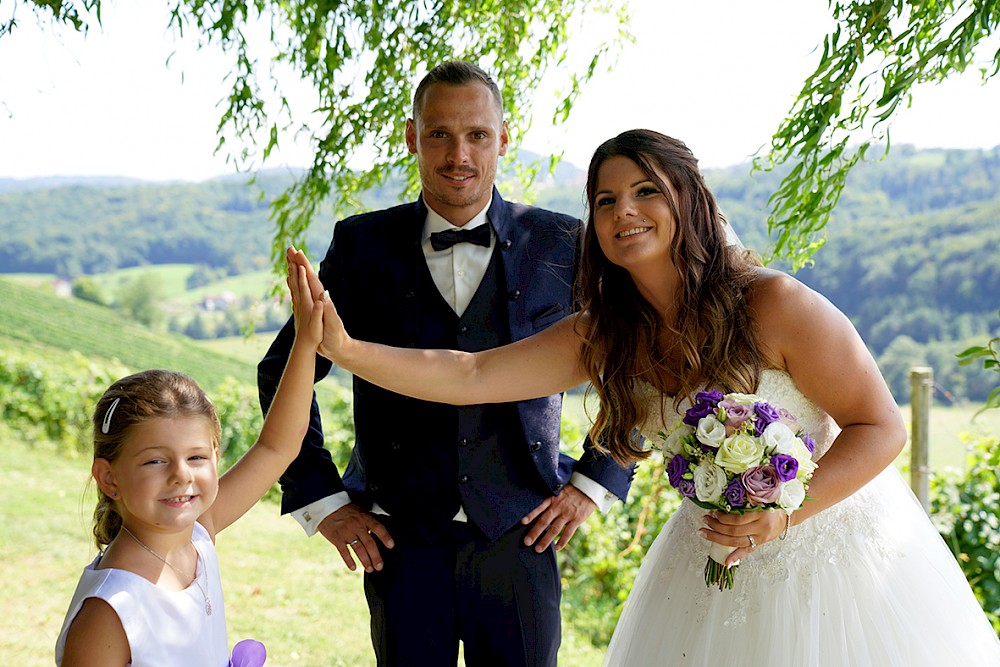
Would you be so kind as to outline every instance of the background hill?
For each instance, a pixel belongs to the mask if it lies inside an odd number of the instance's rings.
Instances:
[[[248,176],[232,176],[199,183],[152,183],[110,179],[38,179],[0,183],[0,274],[33,274],[36,284],[46,284],[53,277],[71,282],[76,295],[100,303],[158,330],[169,329],[201,340],[234,335],[250,321],[261,331],[274,330],[288,317],[286,309],[268,304],[271,231],[268,204],[291,180],[288,172],[263,172],[251,183]],[[854,170],[830,225],[828,244],[817,253],[814,264],[797,275],[847,312],[877,357],[899,401],[906,401],[909,365],[933,365],[943,397],[983,399],[990,389],[986,374],[957,366],[953,354],[1000,332],[1000,233],[1000,147],[989,151],[921,150],[897,146],[886,160],[862,164]],[[747,246],[766,248],[765,205],[781,174],[750,174],[747,164],[705,173],[723,208]],[[564,162],[536,188],[538,205],[582,216],[584,171]],[[320,215],[306,238],[312,255],[321,255],[330,239],[333,217]],[[397,204],[400,185],[391,183],[365,196],[368,209]]]

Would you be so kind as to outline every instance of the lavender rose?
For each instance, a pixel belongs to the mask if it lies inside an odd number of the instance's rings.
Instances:
[[[809,434],[805,432],[800,432],[799,437],[811,455],[815,450],[815,442]]]
[[[726,436],[730,436],[746,422],[753,414],[751,408],[744,404],[729,400],[724,400],[719,403],[719,407],[724,410],[725,416]]]
[[[776,468],[771,465],[764,465],[749,470],[740,475],[747,492],[747,497],[753,504],[762,505],[777,502],[781,494],[781,484]]]
[[[795,457],[784,454],[777,454],[771,457],[771,463],[777,471],[778,478],[783,483],[795,478],[799,467],[798,461]]]
[[[696,490],[694,482],[688,479],[681,479],[677,488],[680,493],[685,497],[692,498],[696,496]]]

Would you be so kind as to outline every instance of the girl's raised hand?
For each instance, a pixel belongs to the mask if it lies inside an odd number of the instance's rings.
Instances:
[[[307,273],[312,269],[303,253],[293,247],[289,247],[286,253],[287,265],[287,275],[286,282],[291,296],[296,335],[296,340],[307,344],[314,349],[318,348],[323,338],[323,321],[324,301],[329,299],[328,294],[322,290],[315,294]]]

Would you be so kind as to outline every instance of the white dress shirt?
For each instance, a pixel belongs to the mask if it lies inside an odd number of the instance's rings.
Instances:
[[[470,230],[489,223],[487,214],[492,198],[481,211],[462,227],[456,227],[429,207],[422,234],[422,249],[430,273],[440,293],[459,316],[464,313],[474,296],[488,268],[496,242],[495,232],[491,233],[489,248],[471,243],[458,243],[449,248],[439,251],[434,250],[430,242],[431,233],[462,229]],[[320,523],[327,516],[351,501],[345,490],[319,500],[291,513],[310,536],[316,532]],[[600,484],[579,473],[573,473],[570,483],[594,501],[602,513],[606,512],[617,498]],[[461,521],[467,520],[464,509],[460,508],[454,520]],[[388,514],[375,503],[371,512],[378,514]]]

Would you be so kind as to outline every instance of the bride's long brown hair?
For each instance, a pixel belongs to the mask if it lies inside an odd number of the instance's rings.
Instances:
[[[648,417],[649,400],[636,386],[639,380],[672,390],[675,408],[701,388],[746,392],[754,391],[764,364],[746,300],[759,262],[752,254],[727,243],[723,219],[688,147],[676,139],[648,130],[629,130],[607,141],[596,150],[589,167],[587,186],[588,223],[585,236],[578,298],[590,321],[580,327],[584,334],[582,358],[594,391],[599,395],[599,410],[590,434],[595,445],[624,465],[648,457],[633,435]],[[598,171],[609,158],[618,156],[633,160],[665,195],[677,224],[671,244],[672,261],[680,276],[681,296],[672,322],[642,297],[628,272],[608,260],[598,241],[593,220]],[[673,342],[664,345],[665,331]],[[657,171],[669,180],[669,188]]]

